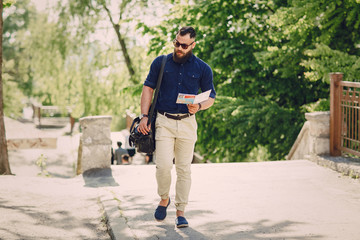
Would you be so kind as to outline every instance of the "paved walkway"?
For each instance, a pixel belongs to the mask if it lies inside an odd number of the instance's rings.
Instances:
[[[26,176],[0,176],[0,240],[36,240],[40,239],[57,240],[67,239],[76,240],[82,240],[86,239],[97,240],[110,240],[104,219],[102,219],[101,204],[98,200],[99,190],[85,187],[82,178],[74,178],[70,179],[58,178],[28,177]]]
[[[0,212],[2,217],[0,221],[0,239],[110,239],[105,230],[105,219],[108,219],[108,225],[112,239],[230,239],[338,239],[357,240],[359,236],[360,193],[359,180],[350,178],[306,160],[288,161],[258,163],[198,164],[192,166],[193,180],[190,201],[186,214],[190,224],[189,228],[179,230],[174,227],[175,211],[174,204],[170,205],[167,219],[161,223],[154,221],[153,213],[159,199],[156,194],[155,165],[113,166],[111,170],[104,170],[87,177],[80,176],[68,179],[18,176],[0,176]],[[174,183],[170,194],[174,201]]]
[[[189,228],[179,230],[174,227],[175,208],[172,203],[168,210],[168,215],[165,221],[161,223],[154,221],[153,215],[158,199],[156,193],[155,166],[122,166],[113,168],[112,174],[114,179],[120,185],[110,190],[113,196],[101,200],[107,204],[106,210],[116,239],[123,239],[127,236],[131,239],[217,239],[229,240],[246,239],[252,240],[269,239],[341,239],[354,240],[359,239],[360,233],[360,182],[306,160],[287,161],[255,163],[207,164],[193,165],[192,169],[193,181],[190,200],[186,213],[190,226]],[[171,190],[171,199],[174,200],[174,183]],[[119,211],[111,198],[115,198],[121,211]]]
[[[154,222],[153,213],[159,200],[156,192],[155,165],[139,165],[117,166],[92,173],[86,176],[73,177],[76,160],[76,137],[60,136],[58,151],[49,149],[37,150],[18,150],[9,152],[11,169],[17,176],[0,176],[0,239],[80,239],[115,239],[119,240],[134,239],[206,239],[239,240],[291,239],[358,240],[360,235],[360,180],[351,178],[307,160],[252,163],[206,164],[196,164],[192,166],[193,183],[186,215],[191,227],[179,230],[174,226],[175,208],[173,203],[169,206],[168,215],[164,222]],[[48,156],[48,169],[53,177],[49,178],[36,176],[40,172],[34,162],[40,153]],[[171,198],[174,202],[175,182],[171,188]]]

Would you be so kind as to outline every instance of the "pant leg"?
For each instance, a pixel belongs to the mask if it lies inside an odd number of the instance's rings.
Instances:
[[[158,187],[158,195],[163,199],[167,199],[169,196],[170,187],[171,183],[171,172],[173,164],[174,152],[174,138],[163,138],[160,140],[156,140],[156,153],[155,151],[156,159],[156,176]]]
[[[175,150],[175,163],[177,176],[176,185],[176,190],[175,205],[177,210],[184,211],[187,204],[191,186],[191,163],[193,158],[194,146],[194,142],[190,140],[176,139]]]
[[[156,151],[155,149],[156,176],[158,187],[158,192],[159,196],[163,199],[167,199],[169,197],[169,193],[171,184],[171,170],[173,165],[174,153],[175,134],[174,129],[176,127],[173,122],[169,121],[165,116],[158,114],[156,122]]]
[[[193,158],[194,150],[195,143],[197,139],[197,126],[195,116],[182,120],[178,122],[178,133],[177,137],[175,141],[175,161],[177,177],[176,186],[176,190],[175,205],[177,210],[184,211],[188,201],[191,185],[191,163]]]

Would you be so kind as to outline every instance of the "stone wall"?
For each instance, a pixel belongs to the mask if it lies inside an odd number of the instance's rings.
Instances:
[[[313,113],[306,113],[305,115],[306,121],[299,135],[286,158],[287,160],[306,159],[308,155],[330,155],[330,112],[315,112]]]

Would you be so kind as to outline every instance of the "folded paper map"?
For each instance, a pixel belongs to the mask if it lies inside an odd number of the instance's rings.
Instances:
[[[181,104],[196,104],[206,100],[209,98],[211,91],[212,90],[209,90],[207,91],[197,95],[189,94],[179,93],[178,96],[176,103]]]

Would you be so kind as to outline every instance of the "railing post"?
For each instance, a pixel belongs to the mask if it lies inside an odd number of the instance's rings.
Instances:
[[[341,73],[330,73],[330,155],[333,156],[340,156],[341,154],[340,146],[341,146],[341,111],[340,100],[341,102],[340,96],[341,98],[341,89],[340,82],[341,82],[343,78],[343,74]]]

